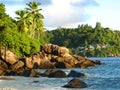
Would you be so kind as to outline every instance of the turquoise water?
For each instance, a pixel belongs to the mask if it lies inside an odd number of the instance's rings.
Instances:
[[[99,66],[87,68],[88,69],[77,69],[79,68],[74,69],[75,70],[79,72],[85,73],[87,76],[87,78],[79,78],[81,79],[89,85],[89,87],[88,88],[80,89],[81,90],[120,90],[120,57],[112,58],[114,57],[110,57],[106,58],[91,58],[89,59],[96,60],[102,60],[100,61],[106,64],[104,64]],[[9,80],[11,81],[7,80],[7,81],[0,80],[0,89],[3,88],[16,88],[16,90],[78,90],[76,89],[70,89],[62,88],[61,86],[65,85],[68,82],[73,78],[52,78],[42,77],[36,78],[26,77],[22,77],[16,76],[18,77],[12,77],[17,79],[15,80]],[[68,73],[71,71],[69,70],[73,70],[73,69],[64,69],[65,72]],[[36,70],[40,72],[44,72],[46,70]],[[39,81],[37,83],[33,82],[35,81]]]

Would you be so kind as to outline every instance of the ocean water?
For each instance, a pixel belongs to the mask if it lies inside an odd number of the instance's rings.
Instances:
[[[87,83],[89,87],[81,89],[79,90],[120,90],[120,57],[107,57],[105,58],[91,58],[89,59],[96,60],[101,60],[102,64],[103,62],[104,64],[99,66],[87,68],[87,69],[74,68],[68,69],[61,69],[63,70],[67,73],[68,73],[72,70],[75,70],[79,72],[84,73],[87,75],[87,78],[79,78],[82,80]],[[29,77],[24,77],[16,76],[18,77],[9,76],[16,79],[17,80],[0,80],[0,90],[13,90],[8,88],[15,88],[15,90],[77,90],[79,89],[75,89],[69,88],[69,89],[61,87],[62,86],[68,83],[72,78],[53,78],[41,77],[37,78]],[[42,72],[46,71],[44,70],[38,70],[36,71]]]

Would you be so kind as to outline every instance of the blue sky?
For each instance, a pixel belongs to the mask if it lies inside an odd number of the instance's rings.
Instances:
[[[77,27],[79,23],[80,24],[88,24],[93,26],[94,27],[96,23],[97,22],[101,22],[103,27],[109,27],[114,30],[120,30],[120,22],[119,18],[120,14],[119,10],[120,8],[120,0],[35,0],[41,3],[41,8],[43,9],[41,13],[43,14],[45,18],[44,19],[44,27],[46,27],[48,29],[56,28],[60,26],[63,27]],[[34,0],[0,0],[0,2],[5,4],[6,8],[6,13],[7,13],[12,17],[14,18],[16,16],[15,13],[16,10],[24,9],[26,7],[26,3],[30,1],[36,1]]]

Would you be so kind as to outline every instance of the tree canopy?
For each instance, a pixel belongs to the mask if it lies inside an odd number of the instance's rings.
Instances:
[[[36,2],[33,1],[33,2],[26,3],[27,7],[23,10],[20,10],[16,11],[16,14],[19,16],[17,17],[16,18],[18,22],[19,30],[21,32],[27,32],[25,33],[29,34],[30,38],[33,38],[40,39],[39,36],[40,38],[40,33],[44,31],[43,24],[43,20],[42,19],[44,18],[42,14],[39,12],[43,9],[39,9],[40,3]]]
[[[120,32],[118,31],[113,31],[109,28],[106,28],[102,27],[100,22],[97,22],[95,28],[94,28],[91,26],[87,24],[85,25],[78,25],[78,28],[59,28],[54,30],[49,33],[53,34],[51,36],[50,42],[61,46],[65,46],[69,48],[74,51],[74,53],[84,56],[94,57],[97,56],[103,56],[116,55],[114,56],[120,55]]]

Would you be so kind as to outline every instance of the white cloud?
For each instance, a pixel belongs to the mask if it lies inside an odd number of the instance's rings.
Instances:
[[[87,4],[89,7],[89,5],[94,6],[94,3],[97,3],[93,0],[90,0],[89,2],[86,0],[49,0],[46,2],[44,1],[44,5],[41,6],[43,10],[42,13],[44,16],[44,26],[50,28],[55,28],[60,26],[63,27],[68,27],[72,26],[70,27],[76,26],[76,22],[77,24],[79,23],[83,23],[90,18],[90,15],[86,12],[86,8]],[[30,1],[32,0],[14,0],[11,2],[8,0],[2,0],[2,2],[6,2],[6,11],[10,16],[14,18],[16,16],[15,11],[18,10],[24,9],[26,6],[26,2]],[[43,0],[40,1],[42,4]],[[36,0],[38,1],[40,0]],[[13,2],[15,3],[12,3]]]
[[[71,24],[74,25],[75,23],[82,22],[89,18],[89,16],[86,12],[84,7],[78,6],[80,7],[76,6],[75,6],[71,4],[78,3],[82,3],[83,0],[52,0],[52,4],[43,8],[44,11],[43,12],[45,18],[44,23],[45,21],[45,26],[47,27],[51,27],[66,26],[70,26]]]

